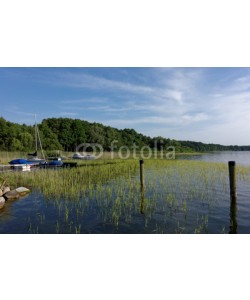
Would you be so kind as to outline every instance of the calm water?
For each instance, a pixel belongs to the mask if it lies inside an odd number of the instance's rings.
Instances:
[[[197,160],[211,162],[222,162],[226,163],[229,161],[236,161],[237,164],[245,166],[250,166],[250,151],[227,151],[225,152],[218,152],[208,153],[200,155],[182,156],[179,157],[179,159]]]
[[[43,194],[35,190],[29,195],[17,201],[8,201],[4,208],[0,210],[0,233],[115,233],[228,233],[233,230],[238,233],[250,233],[250,181],[238,179],[237,186],[237,208],[230,206],[229,188],[227,176],[218,178],[218,174],[204,174],[195,169],[189,179],[186,175],[180,176],[173,168],[167,172],[164,168],[145,168],[146,191],[142,194],[138,186],[138,176],[133,176],[126,178],[121,177],[106,183],[97,191],[84,195],[79,199],[64,200],[46,199]],[[181,159],[198,160],[213,162],[222,162],[226,164],[229,160],[233,160],[240,165],[250,166],[250,152],[222,152],[210,154],[184,157]]]
[[[246,180],[246,182],[238,180],[237,183],[237,198],[236,215],[237,229],[237,233],[250,233],[250,182]],[[227,151],[225,152],[220,152],[208,153],[201,155],[196,155],[188,157],[181,157],[181,159],[199,160],[200,161],[229,163],[227,161],[236,161],[236,166],[239,165],[250,167],[250,151]],[[217,206],[213,209],[216,210],[209,216],[210,223],[214,224],[214,229],[218,224],[222,224],[226,220],[230,221],[230,217],[228,215],[228,208],[230,211],[229,200],[227,197],[225,199],[222,194],[220,198],[221,199],[217,202]],[[212,233],[214,230],[209,231]],[[250,174],[250,168],[249,171]]]

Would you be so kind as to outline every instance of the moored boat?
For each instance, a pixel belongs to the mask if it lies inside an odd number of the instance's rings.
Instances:
[[[11,160],[9,163],[11,167],[11,169],[15,170],[26,171],[30,171],[30,169],[32,165],[32,163],[31,163],[25,159],[19,158],[17,159]]]
[[[42,145],[38,128],[36,118],[36,114],[35,117],[35,143],[36,151],[34,153],[28,154],[28,162],[32,163],[33,164],[38,165],[45,164],[46,162],[45,156],[43,150]],[[42,155],[43,158],[39,158],[38,155],[38,141],[41,149]]]
[[[25,159],[22,159],[18,158],[20,159],[15,159],[9,162],[10,165],[31,165],[32,163]]]
[[[29,171],[31,169],[32,165],[33,164],[28,161],[24,159],[16,159],[9,162],[10,166],[11,164],[11,169],[18,170]]]
[[[46,162],[46,166],[60,167],[63,166],[64,163],[63,162],[61,158],[59,157],[57,158],[53,158],[53,160],[47,163]]]
[[[12,167],[14,170],[29,171],[31,170],[31,165],[29,164],[24,165],[26,164],[18,164],[20,165],[16,164],[18,165],[12,165]]]
[[[46,159],[41,159],[37,157],[29,157],[27,161],[32,164],[37,165],[45,164],[46,163]]]
[[[92,155],[82,155],[79,153],[75,153],[72,158],[74,159],[87,160],[92,160],[96,159],[96,156]]]

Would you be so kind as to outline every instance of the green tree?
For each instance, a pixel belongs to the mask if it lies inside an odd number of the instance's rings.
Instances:
[[[104,145],[105,139],[105,132],[103,127],[96,123],[94,123],[90,128],[88,140],[88,142],[93,143],[97,143],[101,145]]]
[[[18,138],[23,148],[23,149],[21,150],[28,151],[32,150],[34,143],[34,139],[32,135],[29,133],[27,132],[23,132],[19,134]]]
[[[48,127],[46,121],[44,124],[43,122],[39,128],[40,133],[42,142],[42,147],[43,145],[44,150],[63,150],[63,148],[61,144],[59,143],[57,135]]]
[[[20,141],[21,140],[19,140],[15,138],[13,138],[11,142],[10,149],[13,151],[23,151],[23,146]]]

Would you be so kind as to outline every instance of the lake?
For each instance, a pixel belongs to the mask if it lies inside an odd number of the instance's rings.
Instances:
[[[237,164],[246,166],[250,166],[250,151],[220,151],[222,152],[217,152],[207,153],[196,155],[189,155],[191,156],[185,155],[181,155],[177,157],[178,159],[197,160],[211,162],[221,162],[226,163],[229,161],[236,161]]]
[[[145,190],[140,190],[138,171],[118,175],[103,182],[96,182],[91,189],[84,190],[79,197],[66,198],[45,196],[40,190],[34,188],[31,194],[17,201],[7,202],[4,208],[0,210],[0,233],[36,233],[40,234],[59,233],[67,234],[78,233],[92,233],[96,234],[109,233],[171,234],[176,233],[209,233],[213,234],[228,233],[250,233],[250,152],[217,152],[208,154],[183,156],[174,161],[145,161]],[[238,173],[237,178],[237,207],[232,207],[230,199],[227,161],[236,160]]]

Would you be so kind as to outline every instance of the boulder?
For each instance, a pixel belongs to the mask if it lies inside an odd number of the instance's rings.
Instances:
[[[19,193],[20,196],[24,196],[28,194],[29,192],[30,194],[30,190],[24,187],[20,187],[15,190]]]
[[[14,200],[20,198],[20,194],[15,190],[10,190],[12,191],[9,191],[4,194],[4,198],[7,200],[5,201],[10,200]]]
[[[4,197],[0,197],[0,209],[4,207],[5,203],[5,198]]]
[[[4,187],[3,190],[3,195],[8,192],[10,191],[10,187]]]

